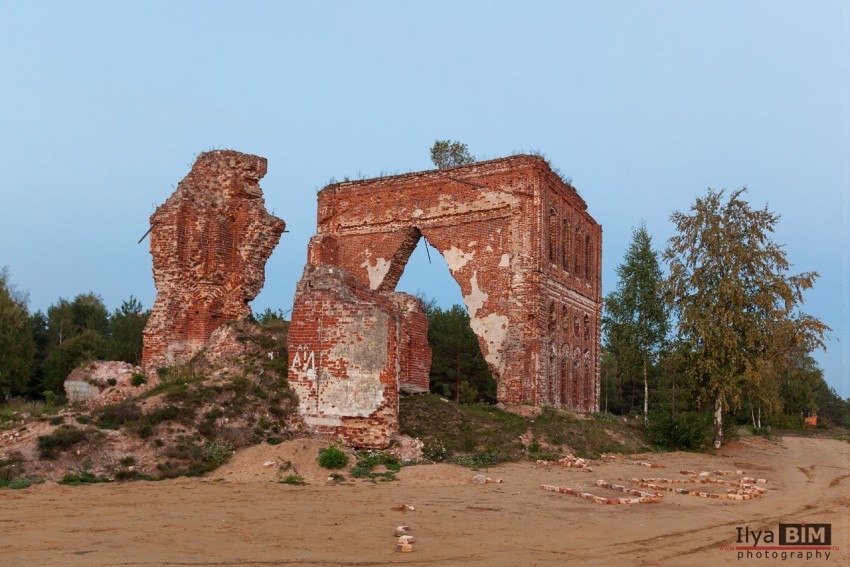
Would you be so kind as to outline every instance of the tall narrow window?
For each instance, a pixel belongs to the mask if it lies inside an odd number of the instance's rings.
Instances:
[[[571,403],[572,409],[579,410],[581,409],[580,404],[581,386],[580,371],[580,355],[578,351],[575,353],[572,372],[571,397]]]
[[[549,214],[549,260],[554,263],[556,261],[557,253],[557,211],[553,208],[551,208]]]
[[[581,263],[580,253],[581,247],[581,233],[579,228],[576,228],[575,237],[575,243],[573,248],[574,264],[574,272],[577,277],[580,273]]]
[[[563,239],[562,262],[562,266],[565,271],[569,271],[570,269],[569,253],[570,247],[570,223],[568,219],[564,219],[562,229]]]
[[[549,360],[549,382],[548,403],[552,405],[557,405],[557,394],[556,394],[558,371],[557,372],[556,356],[554,352],[551,352]]]
[[[590,236],[585,236],[585,276],[589,281],[591,278],[591,240]]]
[[[550,336],[554,336],[557,326],[557,314],[555,302],[551,302],[549,306],[548,323],[548,331]]]
[[[561,359],[560,371],[559,392],[558,391],[559,399],[559,405],[564,408],[568,403],[567,397],[568,387],[568,360],[566,356]]]
[[[589,316],[585,314],[583,324],[584,322],[584,340],[589,342],[590,338],[590,329]]]
[[[584,370],[582,383],[581,406],[584,411],[588,411],[591,405],[590,402],[591,392],[590,369],[589,355],[586,350],[584,358]]]

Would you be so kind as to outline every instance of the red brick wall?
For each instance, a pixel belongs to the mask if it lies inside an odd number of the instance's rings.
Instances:
[[[428,319],[418,298],[405,293],[394,293],[393,298],[398,309],[400,318],[399,337],[400,364],[399,377],[400,382],[413,387],[412,391],[428,391],[430,383],[430,370],[432,354],[428,342]]]
[[[343,439],[347,444],[360,447],[386,447],[398,427],[398,400],[402,361],[410,359],[401,341],[405,316],[393,294],[373,291],[362,285],[352,276],[339,268],[328,266],[317,268],[308,266],[297,288],[288,338],[290,386],[299,397],[301,413],[306,424],[321,432]]]
[[[144,331],[143,366],[147,370],[188,360],[202,348],[214,330],[224,323],[247,318],[250,313],[248,302],[255,298],[264,284],[264,266],[286,226],[283,221],[267,213],[259,184],[267,169],[266,158],[226,150],[202,153],[174,193],[151,216],[150,250],[153,257],[153,271],[157,294],[150,319]]]
[[[585,412],[598,410],[601,300],[601,227],[587,214],[584,200],[555,174],[541,157],[515,156],[462,167],[331,185],[319,193],[317,235],[311,240],[305,274],[298,286],[290,331],[290,380],[301,399],[301,411],[309,425],[341,437],[352,445],[383,446],[397,427],[397,395],[400,381],[428,386],[427,320],[418,310],[404,308],[409,300],[392,293],[410,256],[422,235],[445,258],[454,279],[458,282],[484,357],[496,380],[498,400],[513,404],[528,402],[566,407]]]
[[[371,289],[393,291],[409,257],[422,235],[443,255],[462,293],[483,353],[498,385],[498,400],[508,403],[528,402],[570,407],[582,411],[596,411],[599,397],[599,331],[601,312],[601,228],[586,211],[586,202],[554,173],[541,157],[515,156],[456,168],[336,184],[319,192],[317,236],[311,241],[309,263],[317,266],[331,264],[343,267]],[[580,318],[579,337],[557,332],[561,324],[557,319],[554,332],[550,331],[549,310],[554,303],[557,317]]]

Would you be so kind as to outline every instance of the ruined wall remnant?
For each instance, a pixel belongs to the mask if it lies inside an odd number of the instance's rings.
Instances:
[[[319,193],[317,235],[311,240],[305,277],[297,290],[290,337],[290,357],[298,345],[294,335],[331,313],[306,280],[314,274],[313,268],[336,267],[347,273],[343,288],[350,299],[347,309],[353,311],[358,304],[375,305],[391,297],[413,250],[422,236],[443,255],[460,288],[484,357],[498,385],[497,396],[501,402],[547,404],[585,412],[598,410],[601,300],[601,227],[587,212],[586,202],[538,156],[516,156],[454,168],[330,185]],[[363,372],[350,373],[327,355],[329,346],[317,340],[325,331],[317,332],[309,354],[317,385],[360,390],[367,381]],[[318,395],[309,402],[302,398],[301,412],[305,417],[334,430],[345,439],[345,427],[325,416],[339,405]],[[392,428],[397,416],[388,412],[389,402],[360,417],[365,429],[371,419],[383,429]],[[353,334],[349,342],[349,355],[372,350],[375,337]],[[413,321],[394,326],[397,337],[409,336],[417,324]],[[405,357],[387,354],[384,363],[399,365],[399,383]],[[303,358],[291,359],[291,372],[307,372],[296,367]],[[384,387],[396,393],[399,385],[382,379]],[[370,388],[375,389],[379,381],[369,377]],[[346,386],[353,376],[360,381]],[[385,394],[387,401],[398,394]]]
[[[263,285],[265,264],[285,228],[284,222],[266,211],[259,182],[267,170],[266,158],[227,150],[203,152],[174,192],[151,216],[150,248],[157,295],[150,318],[144,332],[143,367],[148,370],[188,360],[202,348],[214,330],[223,323],[247,318],[251,312],[247,303],[256,297]]]
[[[376,293],[357,282],[355,278],[343,270],[333,267],[314,267],[308,265],[298,286],[292,316],[299,324],[290,326],[288,341],[290,371],[288,379],[291,387],[300,399],[300,408],[306,424],[318,430],[342,437],[348,444],[364,447],[383,447],[389,443],[390,436],[398,427],[397,403],[399,391],[401,312],[389,294]]]

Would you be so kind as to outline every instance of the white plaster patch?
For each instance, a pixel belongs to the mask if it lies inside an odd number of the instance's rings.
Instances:
[[[463,268],[475,255],[475,251],[468,253],[466,253],[452,245],[452,247],[443,253],[444,258],[448,266],[453,273]]]
[[[367,417],[374,413],[380,406],[384,399],[385,385],[380,382],[380,374],[351,370],[347,378],[343,380],[337,379],[330,380],[321,387],[319,405],[323,414],[330,416],[349,417]]]
[[[494,251],[491,245],[487,245],[485,249],[486,252],[492,252]],[[492,238],[491,239],[492,241]]]
[[[474,318],[477,312],[484,304],[490,295],[478,288],[477,275],[477,270],[470,280],[471,291],[470,294],[463,297],[464,301],[469,313],[470,318]]]
[[[510,267],[510,254],[506,253],[502,254],[499,265],[499,267]]]
[[[341,418],[337,417],[322,417],[307,415],[303,415],[304,422],[308,425],[317,426],[340,426],[343,424]]]
[[[476,335],[483,338],[487,344],[488,349],[488,353],[485,357],[486,361],[496,368],[501,370],[502,362],[502,348],[507,335],[508,317],[494,313],[482,318],[477,318],[473,317],[470,310],[471,317],[470,325]]]
[[[417,209],[413,211],[412,216],[413,218],[417,218],[421,217],[424,213],[425,212],[421,209]]]
[[[468,247],[475,247],[473,246],[477,245],[477,241],[471,241],[468,243]]]
[[[378,288],[389,270],[390,266],[390,261],[386,260],[383,258],[377,258],[375,266],[371,266],[368,259],[361,264],[360,267],[365,267],[367,270],[370,282],[370,289],[374,290]]]

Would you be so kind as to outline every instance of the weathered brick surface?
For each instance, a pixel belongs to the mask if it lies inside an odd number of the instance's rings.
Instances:
[[[174,192],[151,216],[150,250],[153,257],[153,269],[157,295],[151,316],[144,332],[143,367],[148,370],[188,360],[202,348],[214,330],[224,323],[247,318],[251,312],[247,303],[256,297],[263,285],[265,264],[285,228],[284,222],[266,212],[259,181],[268,170],[265,158],[228,150],[203,152]]]
[[[515,156],[448,169],[336,184],[319,192],[317,235],[311,240],[305,277],[313,274],[310,267],[342,267],[360,287],[346,280],[344,292],[355,298],[354,288],[374,290],[365,300],[370,306],[383,302],[378,296],[393,291],[413,250],[422,236],[442,254],[460,287],[483,353],[497,383],[499,401],[512,404],[527,402],[567,407],[586,412],[598,410],[601,300],[601,228],[587,212],[584,200],[555,174],[541,157]],[[297,291],[292,325],[306,327],[330,312],[315,290],[302,281]],[[327,408],[319,395],[314,406],[302,403],[303,413],[320,416]],[[350,377],[337,366],[326,369],[326,380],[343,382]],[[397,416],[384,413],[385,421],[375,412],[371,418],[381,428],[393,427]],[[321,372],[326,345],[316,343],[316,373]],[[373,347],[364,339],[351,342],[352,348],[369,350]],[[396,330],[399,337],[411,332],[415,325],[402,323]],[[299,346],[290,334],[290,348]],[[392,360],[402,366],[404,355]],[[381,411],[392,409],[389,404],[380,406]]]
[[[332,266],[316,267],[308,265],[297,288],[288,338],[289,362],[289,384],[300,400],[300,410],[306,424],[321,432],[344,439],[347,444],[363,447],[385,447],[398,428],[398,399],[403,360],[410,360],[410,354],[403,352],[409,344],[403,341],[401,329],[406,318],[394,294],[373,291],[359,283],[350,273]]]

